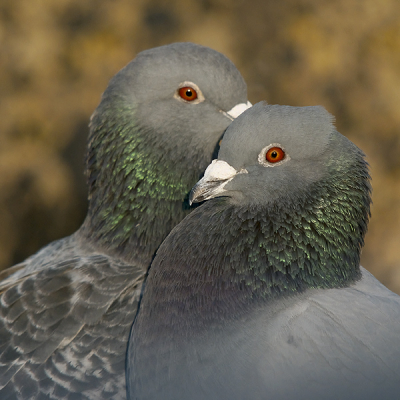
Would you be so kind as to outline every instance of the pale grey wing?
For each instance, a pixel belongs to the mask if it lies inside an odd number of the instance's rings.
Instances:
[[[126,348],[130,327],[135,316],[143,278],[143,269],[115,261],[102,255],[94,255],[86,257],[75,258],[60,262],[16,282],[3,290],[0,301],[0,399],[118,399],[125,397],[125,378],[124,369]]]
[[[79,248],[81,242],[76,233],[72,235],[52,242],[42,248],[36,253],[32,255],[22,262],[6,269],[0,272],[0,292],[11,285],[15,284],[19,281],[24,279],[30,275],[35,274],[44,269],[50,266],[55,265],[61,260],[66,259],[70,259],[74,257],[79,257],[83,251]]]
[[[249,335],[253,331],[263,332],[262,337],[255,338],[253,358],[259,360],[258,366],[259,372],[265,383],[269,393],[273,396],[283,392],[298,399],[386,399],[400,398],[400,297],[391,292],[377,281],[371,274],[363,269],[363,280],[349,288],[324,290],[319,290],[310,296],[279,312],[270,320],[257,319],[256,326],[249,326]],[[256,356],[259,351],[265,352],[263,357]]]
[[[10,276],[19,271],[25,268],[27,264],[24,262],[12,266],[1,271],[0,272],[0,284],[1,285],[3,281]],[[0,291],[1,290],[1,286],[0,287]]]

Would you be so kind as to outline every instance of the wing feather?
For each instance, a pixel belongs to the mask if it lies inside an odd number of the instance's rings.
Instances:
[[[125,386],[124,368],[126,347],[130,328],[135,315],[144,275],[142,266],[136,267],[101,254],[94,254],[80,257],[62,258],[30,270],[27,274],[20,270],[18,276],[11,276],[0,284],[0,397],[16,399],[99,399],[120,398]]]

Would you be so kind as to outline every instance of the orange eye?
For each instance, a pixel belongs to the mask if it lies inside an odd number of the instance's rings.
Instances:
[[[279,147],[271,147],[267,152],[265,156],[267,161],[270,163],[276,163],[284,159],[285,155],[285,152]]]
[[[180,97],[185,100],[190,102],[191,101],[195,100],[198,96],[196,90],[189,86],[185,86],[185,87],[180,88],[178,92]]]

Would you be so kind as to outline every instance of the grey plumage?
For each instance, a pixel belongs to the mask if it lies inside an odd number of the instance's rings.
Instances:
[[[239,112],[248,106],[245,82],[233,64],[222,54],[205,47],[189,43],[178,43],[142,52],[112,79],[91,119],[87,158],[86,162],[89,188],[89,209],[84,225],[73,235],[50,244],[11,270],[12,275],[0,282],[0,399],[126,399],[125,370],[125,355],[129,331],[135,316],[144,276],[156,249],[169,232],[189,211],[187,200],[188,193],[208,164],[225,129]],[[199,101],[185,100],[179,93],[182,86],[196,90]]]
[[[223,138],[218,158],[207,169],[203,178],[192,190],[191,201],[208,200],[176,226],[160,247],[150,269],[139,311],[132,329],[128,352],[129,398],[137,400],[224,399],[305,399],[354,400],[383,398],[393,400],[400,396],[400,297],[390,291],[358,264],[369,217],[370,191],[368,168],[362,152],[334,129],[331,116],[321,107],[305,107],[269,106],[261,103],[252,107],[231,124]]]

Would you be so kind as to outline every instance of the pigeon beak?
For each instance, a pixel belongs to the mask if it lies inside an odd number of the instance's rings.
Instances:
[[[251,102],[247,101],[247,103],[240,103],[236,105],[231,109],[229,111],[225,112],[221,110],[221,111],[225,116],[233,121],[236,118],[246,110],[252,106]]]
[[[206,170],[203,177],[192,189],[189,196],[189,204],[201,202],[217,196],[225,191],[223,187],[239,173],[246,173],[248,172],[244,169],[238,172],[226,162],[221,160],[213,160]]]

